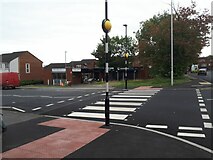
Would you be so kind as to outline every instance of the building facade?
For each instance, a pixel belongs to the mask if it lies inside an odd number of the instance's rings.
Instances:
[[[16,52],[4,54],[0,55],[1,62],[0,63],[0,72],[14,72],[18,73],[21,81],[34,80],[42,80],[43,73],[43,69],[42,64],[43,62],[28,51],[22,51],[20,52]]]

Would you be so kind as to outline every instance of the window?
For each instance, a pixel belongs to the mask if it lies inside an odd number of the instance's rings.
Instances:
[[[26,73],[30,73],[30,64],[28,63],[25,64],[25,69]]]

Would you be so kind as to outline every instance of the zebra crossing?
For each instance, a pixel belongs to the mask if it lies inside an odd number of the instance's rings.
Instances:
[[[161,89],[157,89],[151,88],[145,90],[135,89],[122,92],[113,92],[117,94],[110,96],[110,119],[113,120],[126,121],[128,117],[132,115],[135,112],[154,96],[154,95],[158,93]],[[85,106],[78,111],[74,111],[74,112],[68,114],[67,117],[78,118],[88,119],[99,120],[104,120],[105,118],[105,103],[104,98],[103,100],[97,101],[95,103]]]

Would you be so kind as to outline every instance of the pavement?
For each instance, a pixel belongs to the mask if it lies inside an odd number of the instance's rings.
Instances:
[[[55,159],[89,158],[181,158],[189,158],[193,159],[197,158],[206,159],[213,159],[213,151],[210,149],[197,144],[175,136],[155,130],[133,125],[118,123],[110,123],[110,126],[105,126],[105,124],[101,122],[58,117],[30,114],[3,110],[4,120],[8,127],[6,132],[1,134],[2,147],[0,156],[4,159],[13,158],[15,159],[20,158],[29,158],[31,159],[36,158],[40,159],[44,158]],[[176,86],[176,88],[183,87],[190,87],[198,85],[198,81],[196,80],[191,81],[193,82],[182,85]]]

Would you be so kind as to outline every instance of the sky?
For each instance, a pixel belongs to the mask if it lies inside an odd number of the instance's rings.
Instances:
[[[78,61],[84,59],[91,59],[95,58],[91,54],[96,48],[101,38],[105,35],[101,27],[102,21],[105,17],[105,0],[0,0],[0,54],[21,51],[29,51],[43,62],[43,66],[52,63],[68,63],[71,61]],[[110,19],[112,26],[109,36],[125,36],[125,28],[122,24],[128,24],[127,31],[128,36],[134,36],[134,32],[138,30],[140,26],[140,22],[148,20],[159,13],[163,13],[165,11],[170,11],[170,6],[171,0],[108,0],[108,18]],[[197,5],[197,10],[202,11],[206,8],[211,12],[211,0],[195,0]],[[175,7],[180,6],[190,6],[192,0],[173,0]],[[201,56],[206,56],[210,55],[211,50],[209,46],[202,50]]]

